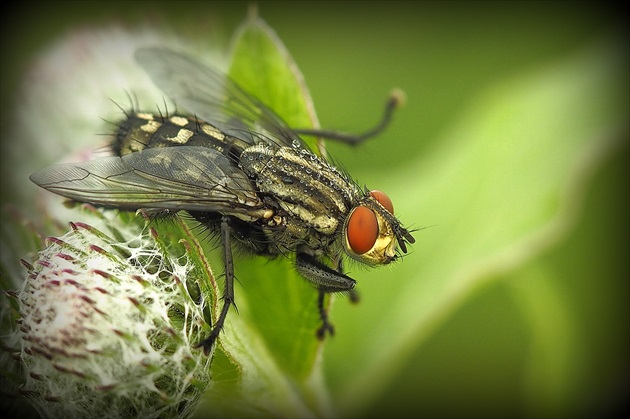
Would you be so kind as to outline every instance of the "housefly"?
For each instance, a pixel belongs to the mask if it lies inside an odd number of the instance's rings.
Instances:
[[[392,202],[384,193],[363,188],[324,158],[312,153],[300,137],[306,133],[353,143],[380,132],[388,122],[397,101],[389,100],[381,125],[361,137],[325,131],[292,129],[273,111],[225,76],[187,56],[166,49],[151,48],[137,50],[135,57],[157,86],[194,117],[177,114],[161,116],[139,112],[127,113],[127,118],[118,125],[113,146],[116,155],[86,162],[55,165],[34,173],[30,178],[36,184],[52,192],[78,201],[125,210],[149,209],[186,212],[217,235],[222,241],[225,279],[222,310],[208,337],[198,344],[208,354],[222,329],[230,306],[234,304],[234,273],[232,247],[239,246],[255,254],[270,257],[293,254],[296,270],[317,289],[321,324],[316,333],[319,338],[334,332],[324,307],[325,293],[347,292],[353,295],[356,281],[342,272],[341,260],[346,256],[371,266],[387,264],[397,259],[414,239],[394,215]]]

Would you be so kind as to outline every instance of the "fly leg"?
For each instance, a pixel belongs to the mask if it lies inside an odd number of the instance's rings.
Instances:
[[[228,217],[223,216],[221,219],[220,230],[221,240],[223,245],[224,255],[225,286],[222,299],[223,303],[222,309],[218,318],[209,336],[198,344],[196,347],[203,347],[204,353],[208,356],[223,326],[231,304],[236,307],[234,300],[234,268],[231,247],[231,238]]]
[[[318,291],[318,308],[320,319],[322,323],[320,327],[316,330],[316,335],[319,340],[323,340],[327,331],[332,337],[334,334],[334,326],[330,323],[328,318],[328,314],[324,306],[324,299],[326,294],[327,293],[320,288]]]
[[[349,296],[350,302],[355,304],[359,302],[360,300],[360,296],[357,290],[355,289],[353,289],[349,291]]]
[[[310,282],[317,286],[318,290],[318,308],[322,324],[317,331],[317,337],[323,339],[327,332],[332,335],[334,334],[334,328],[328,319],[328,315],[324,307],[324,298],[326,293],[337,292],[352,292],[355,285],[356,281],[340,272],[333,269],[320,262],[314,256],[304,253],[298,253],[296,256],[296,268],[301,275]]]
[[[351,303],[355,304],[359,303],[360,299],[360,297],[359,293],[356,288],[353,288],[348,291],[348,296]],[[337,271],[341,273],[344,271],[341,260],[339,260],[337,264]]]
[[[402,105],[405,101],[405,93],[398,89],[394,89],[391,93],[386,103],[382,117],[378,124],[370,130],[360,134],[348,134],[329,130],[311,129],[292,129],[293,132],[299,135],[311,135],[342,142],[353,145],[358,144],[367,139],[375,136],[384,131],[391,122],[394,110]]]

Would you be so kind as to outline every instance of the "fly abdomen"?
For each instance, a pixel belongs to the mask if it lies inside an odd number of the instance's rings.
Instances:
[[[130,115],[127,119],[120,123],[113,147],[115,153],[120,156],[150,148],[181,146],[190,146],[211,147],[222,153],[226,153],[236,147],[241,149],[248,145],[241,140],[226,134],[216,127],[210,124],[195,118],[177,115],[163,117],[147,113],[136,113]]]

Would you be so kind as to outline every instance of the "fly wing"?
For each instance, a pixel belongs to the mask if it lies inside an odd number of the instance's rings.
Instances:
[[[108,157],[81,163],[53,165],[35,173],[29,178],[36,184],[50,191],[75,200],[92,204],[123,209],[156,208],[162,209],[219,212],[245,217],[259,218],[263,205],[245,174],[232,164],[223,154],[211,148],[183,146],[147,149],[120,157]]]
[[[303,142],[274,111],[252,96],[224,74],[197,61],[188,56],[163,48],[143,48],[135,52],[136,59],[158,87],[180,106],[199,118],[216,126],[227,134],[241,138],[251,144],[260,142],[273,143],[280,146],[290,146],[294,140]]]

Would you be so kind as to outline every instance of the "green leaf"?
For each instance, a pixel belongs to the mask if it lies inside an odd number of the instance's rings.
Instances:
[[[261,19],[256,16],[251,10],[247,20],[237,31],[232,42],[232,57],[229,74],[235,81],[249,93],[260,100],[282,117],[291,128],[311,128],[318,125],[310,95],[304,82],[303,77],[289,53],[273,30]]]

